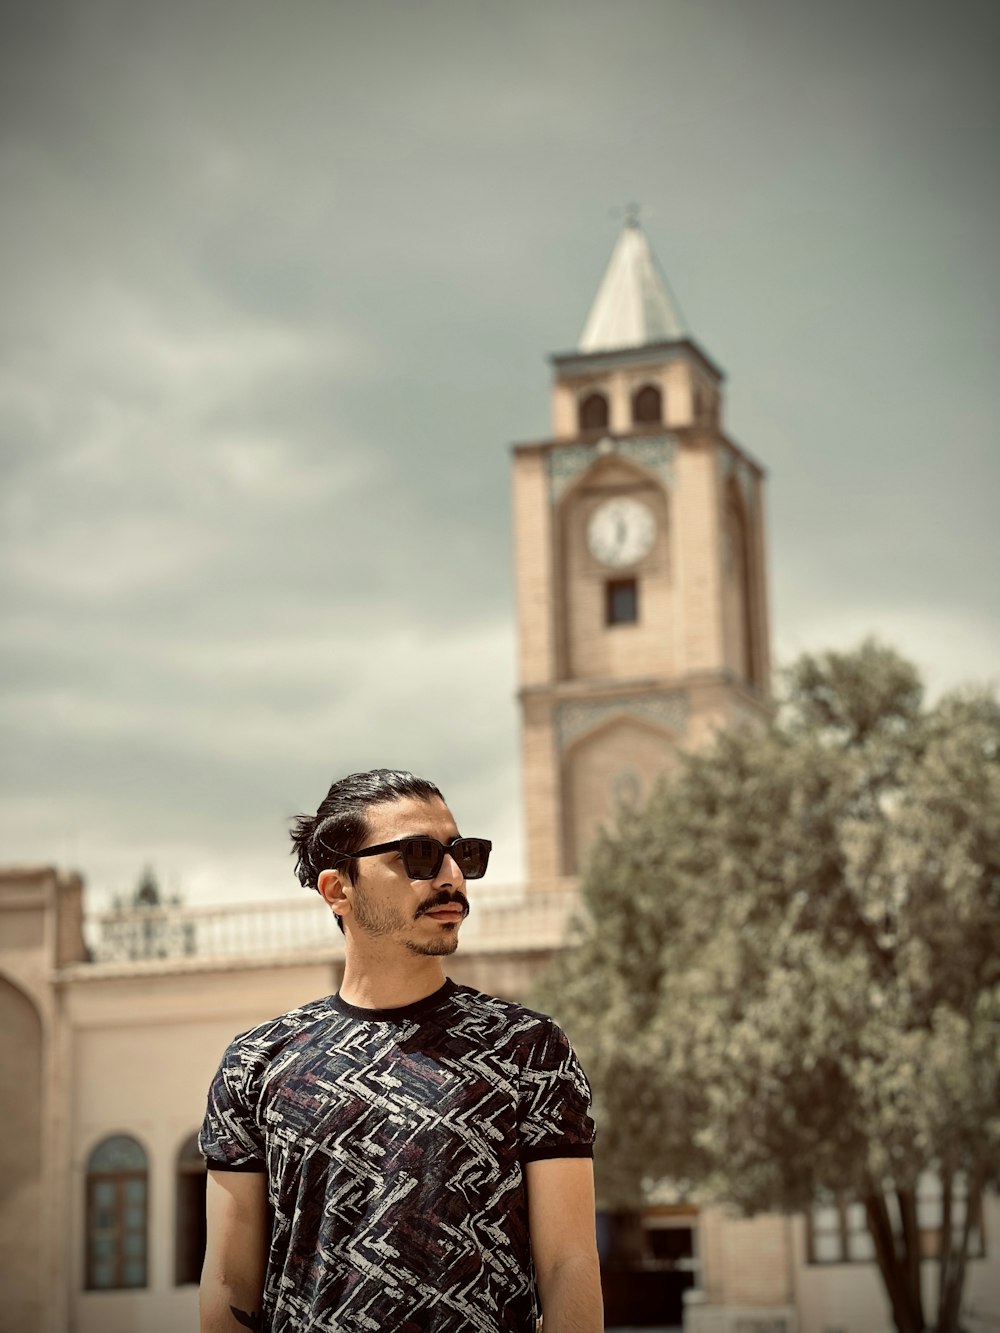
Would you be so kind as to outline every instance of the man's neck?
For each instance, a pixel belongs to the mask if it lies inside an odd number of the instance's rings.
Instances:
[[[377,1009],[399,1008],[417,1002],[438,990],[446,980],[443,967],[439,957],[413,957],[401,959],[369,958],[360,955],[349,947],[339,994],[345,1002],[360,1008]]]

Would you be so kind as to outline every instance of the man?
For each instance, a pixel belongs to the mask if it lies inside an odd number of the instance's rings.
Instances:
[[[335,781],[314,817],[300,816],[292,831],[299,880],[323,895],[345,936],[345,968],[339,994],[303,1006],[234,1039],[213,1082],[200,1142],[208,1164],[208,1239],[201,1291],[201,1333],[235,1333],[242,1328],[288,1333],[530,1333],[540,1306],[547,1333],[600,1333],[603,1323],[595,1233],[589,1088],[564,1034],[545,1016],[445,980],[441,958],[454,952],[468,904],[466,882],[485,873],[491,843],[462,836],[436,785],[407,773],[376,769]]]

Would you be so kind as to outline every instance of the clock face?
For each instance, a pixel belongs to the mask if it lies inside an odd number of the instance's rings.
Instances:
[[[656,534],[656,521],[653,512],[645,503],[630,497],[617,497],[602,502],[590,516],[586,535],[588,551],[605,566],[618,569],[634,565],[650,552],[654,543]]]

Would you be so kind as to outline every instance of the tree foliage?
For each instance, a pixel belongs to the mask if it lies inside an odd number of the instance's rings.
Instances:
[[[653,1182],[665,1180],[752,1211],[805,1209],[827,1192],[863,1201],[897,1328],[903,1333],[923,1330],[916,1186],[922,1172],[938,1173],[945,1193],[935,1328],[944,1333],[957,1329],[972,1215],[962,1224],[959,1185],[974,1195],[1000,1177],[1000,705],[987,691],[955,693],[927,709],[916,669],[894,652],[869,641],[852,653],[802,657],[786,675],[784,703],[771,727],[722,732],[709,749],[686,757],[678,775],[658,787],[644,809],[622,810],[615,828],[600,835],[584,877],[572,944],[547,978],[543,1000],[566,1024],[592,1077],[600,1133],[597,1182],[605,1207],[635,1207]]]

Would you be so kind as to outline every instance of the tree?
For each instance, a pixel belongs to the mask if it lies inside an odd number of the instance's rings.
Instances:
[[[916,1190],[923,1172],[937,1172],[943,1191],[935,1320],[936,1333],[956,1333],[978,1194],[1000,1178],[1000,705],[988,691],[955,693],[927,709],[917,670],[893,651],[869,641],[852,653],[802,657],[787,674],[785,698],[772,726],[721,732],[709,749],[685,757],[678,775],[660,784],[644,808],[621,811],[616,827],[600,836],[581,884],[581,904],[570,945],[545,981],[543,1000],[567,1026],[592,1077],[601,1138],[597,1165],[600,1196],[608,1208],[636,1207],[651,1183],[666,1180],[752,1211],[804,1211],[826,1193],[862,1201],[898,1333],[920,1333],[926,1328]]]

